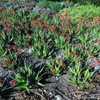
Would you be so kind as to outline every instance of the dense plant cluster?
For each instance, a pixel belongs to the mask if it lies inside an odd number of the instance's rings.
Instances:
[[[83,5],[70,7],[68,8],[62,4],[62,5],[58,2],[55,3],[51,1],[46,2],[48,1],[42,0],[44,1],[38,1],[37,6],[50,9],[50,13],[49,14],[45,13],[41,13],[41,14],[38,13],[33,10],[33,14],[31,11],[16,11],[12,9],[8,10],[1,10],[0,18],[0,81],[3,81],[2,86],[0,86],[0,92],[3,96],[7,94],[7,90],[8,92],[13,89],[12,88],[15,90],[27,91],[29,93],[31,88],[38,87],[43,87],[46,83],[46,79],[53,76],[59,79],[59,77],[65,73],[69,75],[68,79],[70,84],[74,85],[80,89],[84,90],[85,89],[89,89],[90,85],[94,85],[91,83],[95,77],[100,71],[100,11],[100,7],[98,6],[87,4],[89,5]],[[79,2],[78,0],[74,1],[75,2]],[[96,3],[99,4],[99,1]],[[1,74],[2,72],[4,75]],[[88,1],[91,2],[90,0]]]

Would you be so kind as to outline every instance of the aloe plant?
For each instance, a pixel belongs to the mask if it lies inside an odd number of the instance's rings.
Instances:
[[[43,78],[44,72],[43,74],[44,67],[40,70],[37,72],[34,71],[31,65],[29,65],[25,64],[24,67],[20,67],[16,75],[15,74],[15,79],[13,80],[16,80],[16,89],[19,89],[20,90],[29,92],[31,88],[37,86],[35,85],[39,86],[43,86],[44,85],[40,82]]]
[[[84,89],[89,88],[90,83],[92,80],[93,76],[93,72],[91,72],[88,68],[87,66],[87,69],[83,70],[80,66],[80,63],[76,63],[75,66],[76,67],[70,68],[69,66],[69,81],[70,83],[75,85],[79,87],[80,89]]]

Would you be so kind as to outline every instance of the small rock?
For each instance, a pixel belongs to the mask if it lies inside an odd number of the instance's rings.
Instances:
[[[55,100],[62,100],[62,97],[60,95],[56,95],[55,98]]]
[[[100,60],[94,57],[90,58],[87,62],[88,65],[92,68],[93,68],[96,73],[100,73]]]
[[[40,14],[47,14],[48,15],[54,13],[49,10],[51,9],[41,8],[38,6],[37,6],[33,8],[32,12],[34,12]]]
[[[0,77],[1,79],[5,78],[8,74],[7,70],[6,72],[1,66],[0,68]]]
[[[42,68],[47,64],[46,60],[35,58],[31,55],[27,53],[23,53],[19,55],[18,54],[17,60],[17,64],[20,65],[18,66],[23,65],[23,67],[26,62],[26,65],[30,65],[33,66],[33,70],[38,71],[42,69],[40,68]]]
[[[56,58],[59,59],[64,60],[64,55],[63,51],[59,50],[56,55]]]
[[[51,98],[54,96],[52,92],[50,92],[49,95],[50,99]]]

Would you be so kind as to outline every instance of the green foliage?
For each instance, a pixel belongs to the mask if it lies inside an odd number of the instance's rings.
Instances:
[[[73,2],[76,3],[85,4],[89,4],[87,3],[92,4],[100,5],[100,1],[98,0],[68,0]]]
[[[57,1],[54,2],[54,0],[53,1],[51,0],[52,1],[46,0],[40,0],[38,4],[37,3],[38,6],[44,8],[42,7],[47,8],[49,8],[51,11],[56,12],[62,9],[63,8],[65,7],[60,3]]]
[[[55,40],[55,45],[61,49],[64,50],[66,50],[67,46],[67,43],[66,45],[65,40],[63,36],[58,36]]]
[[[81,5],[81,6],[69,8],[65,10],[69,10],[68,11],[70,14],[73,20],[74,21],[78,21],[79,18],[83,17],[87,19],[92,18],[98,16],[100,16],[100,12],[98,11],[100,11],[100,7],[96,7],[95,5]]]
[[[29,92],[32,87],[35,87],[35,85],[41,86],[39,85],[44,86],[39,82],[43,79],[42,76],[42,71],[45,69],[43,68],[37,72],[33,71],[32,66],[26,65],[25,63],[24,67],[20,67],[19,71],[18,72],[15,77],[16,83],[17,83],[16,88],[17,89],[24,91],[25,91]]]
[[[32,43],[33,47],[32,50],[33,56],[35,56],[41,58],[46,58],[49,52],[48,53],[48,49],[44,40],[44,32],[40,30],[36,29],[32,37]],[[35,36],[35,37],[34,38],[34,36]]]
[[[3,46],[4,46],[4,41],[1,37],[0,42],[0,57],[4,56],[6,53],[6,51]]]
[[[20,90],[29,92],[29,87],[28,80],[24,80],[22,76],[20,74],[16,74],[16,78],[15,79],[17,83],[17,87],[16,88]]]
[[[85,89],[89,88],[90,84],[90,83],[92,80],[93,72],[91,72],[88,68],[86,69],[82,69],[80,65],[81,64],[77,62],[74,67],[70,68],[69,69],[69,82],[72,84],[77,86],[81,89]]]
[[[54,59],[55,60],[51,60],[48,64],[48,68],[54,76],[59,77],[60,76],[62,72],[62,67],[63,69],[62,65],[62,61],[61,61]]]
[[[5,19],[10,20],[12,23],[12,31],[8,33],[7,33],[2,29],[0,29],[0,58],[1,62],[2,56],[3,56],[10,59],[10,60],[15,62],[17,59],[17,50],[13,51],[7,50],[6,45],[8,46],[8,42],[12,40],[14,41],[15,45],[18,49],[19,50],[28,48],[30,45],[32,48],[32,53],[33,57],[41,59],[45,59],[49,61],[46,67],[46,71],[44,71],[44,67],[40,70],[37,72],[33,71],[33,66],[27,65],[18,67],[19,69],[17,73],[16,74],[15,81],[16,79],[17,84],[16,88],[22,90],[29,92],[31,87],[32,88],[36,85],[42,85],[41,80],[43,79],[43,75],[48,71],[52,73],[52,75],[59,77],[65,69],[62,62],[52,57],[51,52],[54,52],[54,48],[60,49],[60,50],[64,52],[65,59],[69,61],[69,64],[64,65],[67,66],[65,67],[69,66],[69,81],[73,84],[81,88],[82,89],[89,88],[89,85],[92,79],[93,72],[87,67],[86,66],[86,62],[88,58],[92,56],[95,57],[99,55],[100,49],[99,43],[95,42],[100,39],[100,26],[98,25],[92,27],[88,27],[82,26],[77,32],[77,22],[78,24],[81,18],[82,18],[89,22],[90,21],[94,19],[94,17],[100,16],[100,7],[98,6],[87,4],[89,5],[83,5],[67,8],[65,8],[61,2],[57,2],[60,0],[58,0],[55,2],[52,0],[51,1],[45,0],[38,0],[40,1],[36,4],[40,7],[47,8],[52,12],[62,12],[63,10],[70,14],[72,18],[72,27],[71,32],[74,32],[71,34],[66,32],[65,34],[70,34],[70,37],[68,41],[67,41],[63,35],[63,34],[62,30],[59,30],[59,26],[60,28],[62,21],[61,23],[60,17],[67,17],[63,15],[59,17],[58,17],[60,13],[55,13],[55,14],[51,16],[43,14],[39,15],[38,13],[33,13],[26,11],[17,11],[16,10],[15,15],[11,15],[10,13],[0,14],[0,18],[3,19],[1,22]],[[57,26],[58,30],[55,32],[51,32],[47,29],[49,25],[54,26],[52,25]],[[35,27],[31,25],[34,20],[38,21],[40,20],[41,21],[38,26],[38,23],[34,24],[38,27]],[[74,0],[75,2],[86,1],[86,0]],[[45,37],[47,37],[48,40],[45,40]],[[87,3],[89,1],[91,0],[87,0]],[[49,49],[50,46],[51,51]],[[28,44],[30,43],[31,45]]]
[[[49,3],[47,0],[39,0],[39,3],[37,5],[41,7],[45,7],[44,8],[48,7]]]
[[[18,89],[29,92],[29,87],[30,89],[29,85],[29,81],[28,78],[32,75],[32,71],[30,67],[31,66],[26,66],[26,63],[23,69],[22,66],[19,71],[19,73],[17,73],[15,79],[17,84],[16,87]]]

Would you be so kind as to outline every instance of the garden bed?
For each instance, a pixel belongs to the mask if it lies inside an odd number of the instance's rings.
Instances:
[[[0,61],[0,100],[89,100],[91,99],[96,100],[100,100],[100,11],[100,7],[95,5],[80,5],[79,3],[65,2],[41,1],[37,2],[34,0],[31,2],[13,2],[15,1],[7,2],[0,2]]]

